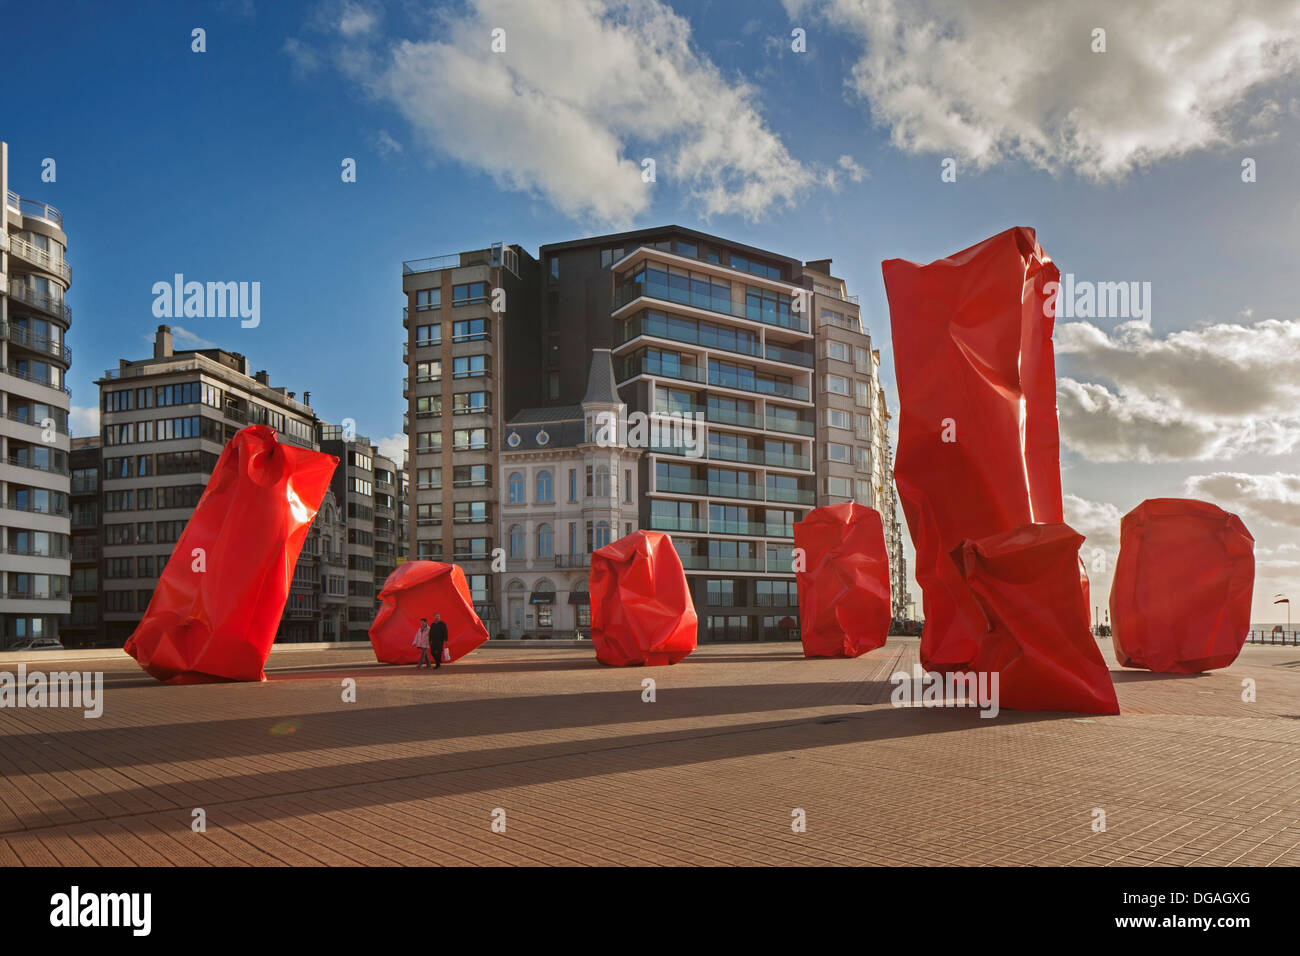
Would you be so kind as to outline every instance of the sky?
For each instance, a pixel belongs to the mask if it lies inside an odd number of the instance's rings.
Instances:
[[[1055,334],[1066,519],[1088,538],[1094,596],[1107,594],[1121,517],[1146,497],[1197,496],[1239,514],[1256,537],[1255,621],[1285,621],[1274,594],[1300,595],[1300,198],[1296,162],[1300,114],[1300,3],[1244,0],[1233,5],[1025,0],[976,5],[960,0],[864,0],[665,3],[655,0],[476,0],[446,5],[409,2],[0,3],[6,45],[7,81],[0,85],[0,136],[10,144],[10,189],[61,208],[70,242],[74,434],[95,432],[96,379],[122,359],[149,355],[155,326],[169,320],[180,348],[218,346],[243,353],[277,385],[307,392],[323,420],[344,419],[401,459],[401,261],[505,242],[525,246],[675,222],[805,260],[829,258],[860,300],[895,410],[888,309],[878,264],[888,258],[934,261],[1014,225],[1031,226],[1062,272],[1082,283],[1133,282],[1150,293],[1126,315],[1058,316]],[[260,282],[260,324],[246,329],[237,318],[157,319],[152,286],[178,272],[188,280]],[[654,182],[643,180],[644,159],[654,159]]]

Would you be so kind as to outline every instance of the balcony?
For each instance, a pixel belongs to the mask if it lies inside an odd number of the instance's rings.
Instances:
[[[43,430],[42,419],[34,419],[28,409],[21,407],[12,408],[7,412],[5,417],[14,422]],[[66,419],[62,422],[56,422],[55,429],[57,435],[68,435]]]
[[[24,458],[16,456],[9,456],[7,462],[9,465],[43,472],[45,473],[64,476],[70,475],[70,471],[65,467],[61,468],[48,464],[38,464]]]
[[[43,219],[52,223],[62,229],[62,214],[54,207],[46,203],[34,200],[21,199],[19,195],[11,191],[7,191],[6,200],[7,205],[24,216]]]
[[[816,427],[812,421],[801,419],[791,419],[768,415],[766,419],[766,426],[768,430],[778,431],[807,436],[812,436]]]
[[[797,314],[755,304],[736,305],[730,298],[730,289],[725,297],[687,289],[673,288],[667,283],[650,281],[634,282],[622,282],[616,287],[613,307],[616,312],[639,298],[644,298],[687,306],[698,309],[806,334],[809,330],[809,322]]]
[[[706,533],[708,529],[708,523],[706,519],[697,517],[656,515],[652,513],[649,519],[649,529],[670,532],[687,532]]]
[[[673,362],[665,362],[660,359],[644,357],[628,357],[622,363],[622,382],[643,374],[703,384],[708,384],[708,376],[706,370],[699,367]]]
[[[54,297],[36,290],[17,280],[11,280],[9,286],[9,293],[11,297],[59,319],[67,324],[71,323],[71,309],[64,302],[61,297]]]
[[[410,275],[477,265],[489,265],[487,257],[481,253],[456,253],[441,256],[407,261],[403,262],[403,275]]]
[[[754,571],[761,572],[766,570],[765,559],[761,557],[720,556],[710,555],[705,558],[705,566],[708,570],[731,571]]]
[[[591,553],[576,553],[574,554],[557,554],[554,556],[555,566],[558,569],[568,569],[589,567],[591,562]]]
[[[770,344],[765,345],[765,358],[771,361],[775,361],[798,365],[810,369],[814,367],[814,361],[812,355],[804,352]]]
[[[764,428],[763,418],[757,414],[730,410],[713,406],[705,408],[706,420],[711,423],[731,425],[761,430]],[[812,434],[811,429],[808,434]]]
[[[66,260],[55,258],[46,251],[18,236],[10,236],[10,253],[44,271],[57,275],[66,283],[70,282],[70,269]]]
[[[811,505],[815,503],[815,492],[809,489],[787,488],[768,485],[766,491],[766,500],[775,502]]]
[[[711,496],[752,500],[763,500],[762,486],[755,484],[750,484],[738,482],[729,482],[710,480],[707,484],[707,494]]]
[[[745,521],[731,521],[722,519],[714,520],[710,519],[708,529],[710,534],[740,535],[762,537],[766,532],[766,527],[764,523]]]

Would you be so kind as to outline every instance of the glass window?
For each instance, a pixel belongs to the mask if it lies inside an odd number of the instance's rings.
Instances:
[[[552,472],[545,470],[538,473],[536,477],[536,501],[540,503],[549,503],[553,501],[553,483]]]
[[[525,499],[524,483],[523,475],[519,472],[512,472],[508,479],[508,502],[512,504],[524,503]]]

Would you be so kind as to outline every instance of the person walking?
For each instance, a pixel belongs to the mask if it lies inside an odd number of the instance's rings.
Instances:
[[[434,623],[429,629],[428,638],[429,650],[436,668],[440,668],[443,660],[444,650],[448,637],[448,630],[439,613],[435,613]]]
[[[430,644],[430,628],[426,618],[421,618],[420,626],[415,633],[412,645],[420,649],[420,657],[416,665],[417,669],[422,666],[429,666]]]

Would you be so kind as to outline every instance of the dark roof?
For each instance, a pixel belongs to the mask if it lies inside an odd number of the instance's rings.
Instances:
[[[532,423],[550,423],[574,420],[580,421],[583,417],[581,405],[565,405],[560,406],[529,408],[523,409],[508,421],[507,425],[522,425]]]
[[[582,402],[612,403],[616,404],[621,402],[616,385],[611,353],[610,349],[593,349],[588,384]]]
[[[583,443],[585,428],[582,419],[559,421],[523,423],[513,420],[504,427],[500,446],[502,451],[525,451],[556,448],[571,448]],[[511,443],[511,436],[518,436],[517,442]],[[544,433],[545,441],[540,439]]]
[[[543,256],[550,250],[560,251],[585,247],[615,245],[629,241],[661,237],[665,233],[674,234],[735,249],[740,252],[754,254],[789,264],[794,267],[793,274],[797,275],[802,268],[802,261],[767,250],[752,246],[723,237],[709,234],[672,224],[656,227],[542,245],[538,252]]]

